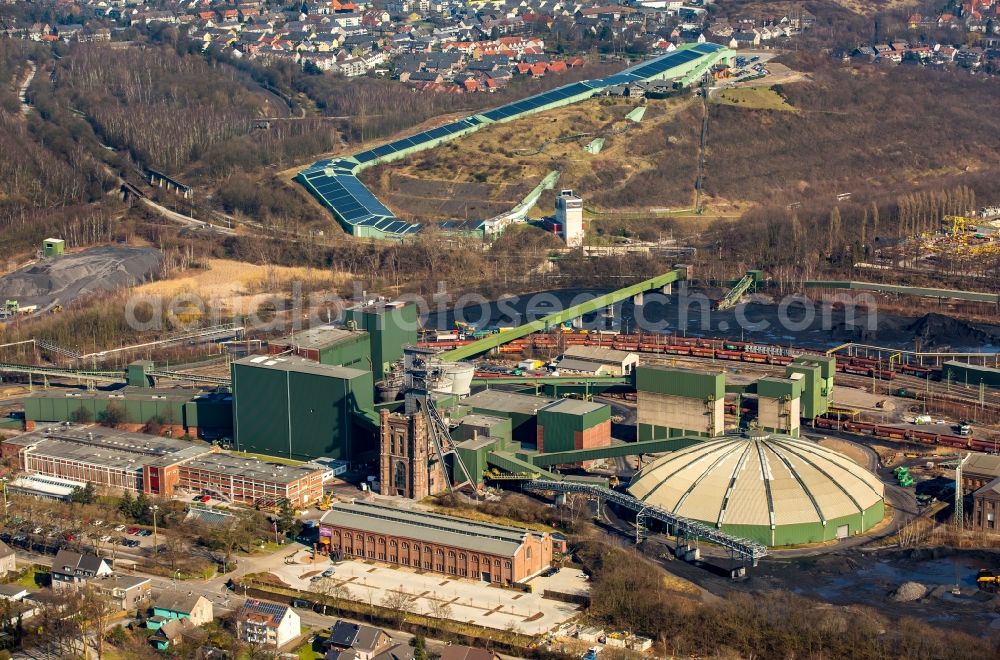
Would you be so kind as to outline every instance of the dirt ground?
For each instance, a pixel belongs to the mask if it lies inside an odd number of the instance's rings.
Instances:
[[[450,187],[481,184],[470,204],[485,206],[489,202],[514,199],[514,203],[553,169],[561,171],[560,188],[586,188],[591,199],[598,196],[602,186],[620,186],[624,179],[656,168],[656,158],[663,158],[663,148],[676,148],[670,144],[663,144],[663,125],[693,100],[686,96],[662,100],[645,100],[646,114],[640,124],[626,120],[625,115],[637,106],[636,101],[601,97],[502,124],[492,125],[459,140],[390,164],[365,171],[360,178],[377,197],[390,202],[390,207],[403,217],[421,220],[440,218],[441,199]],[[599,154],[590,154],[582,148],[595,137],[605,137],[605,147]],[[464,217],[465,206],[446,206],[446,215]],[[612,163],[617,171],[615,177],[605,180],[594,174],[610,168]],[[551,200],[544,197],[536,213],[552,213]],[[411,184],[410,180],[437,182],[423,191]]]
[[[325,287],[333,287],[345,281],[350,277],[343,273],[300,267],[264,266],[223,259],[209,259],[203,268],[190,269],[168,279],[142,285],[135,289],[135,296],[163,296],[167,298],[192,295],[219,309],[235,313],[250,313],[273,293],[288,290],[293,282],[300,282],[304,291]]]

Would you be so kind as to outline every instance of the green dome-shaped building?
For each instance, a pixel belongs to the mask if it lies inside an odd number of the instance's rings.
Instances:
[[[758,541],[769,546],[805,544],[850,537],[868,530],[884,518],[884,486],[877,476],[842,454],[807,439],[753,432],[748,436],[714,438],[664,456],[642,469],[631,481],[628,490],[634,497],[687,518],[703,522],[731,534]]]

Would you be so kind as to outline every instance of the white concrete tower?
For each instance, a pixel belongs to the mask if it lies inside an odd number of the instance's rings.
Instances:
[[[556,212],[556,220],[561,228],[561,234],[568,247],[579,247],[583,245],[585,230],[584,232],[582,199],[574,194],[572,190],[562,190],[556,198],[555,206]]]

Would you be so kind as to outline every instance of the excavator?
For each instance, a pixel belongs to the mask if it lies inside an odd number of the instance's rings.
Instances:
[[[1000,574],[988,569],[981,569],[977,576],[977,585],[980,590],[992,593],[997,592],[1000,585]]]

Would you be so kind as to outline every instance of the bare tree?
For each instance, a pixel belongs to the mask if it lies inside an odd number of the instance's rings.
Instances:
[[[409,612],[418,596],[404,589],[402,585],[397,589],[387,590],[381,601],[381,606],[391,611],[393,619],[397,628],[404,623]]]
[[[347,599],[350,595],[348,590],[344,584],[329,578],[324,578],[310,585],[310,590],[320,596],[320,602],[323,608],[323,613],[325,616],[330,599]]]
[[[80,592],[80,607],[79,611],[81,640],[84,647],[89,643],[93,646],[97,654],[98,660],[103,659],[105,648],[105,634],[113,619],[114,615],[120,611],[119,605],[113,601],[110,595],[103,592],[97,587],[93,585],[86,585]]]
[[[430,600],[429,611],[429,615],[434,618],[439,619],[451,619],[452,609],[450,604],[447,600]]]

